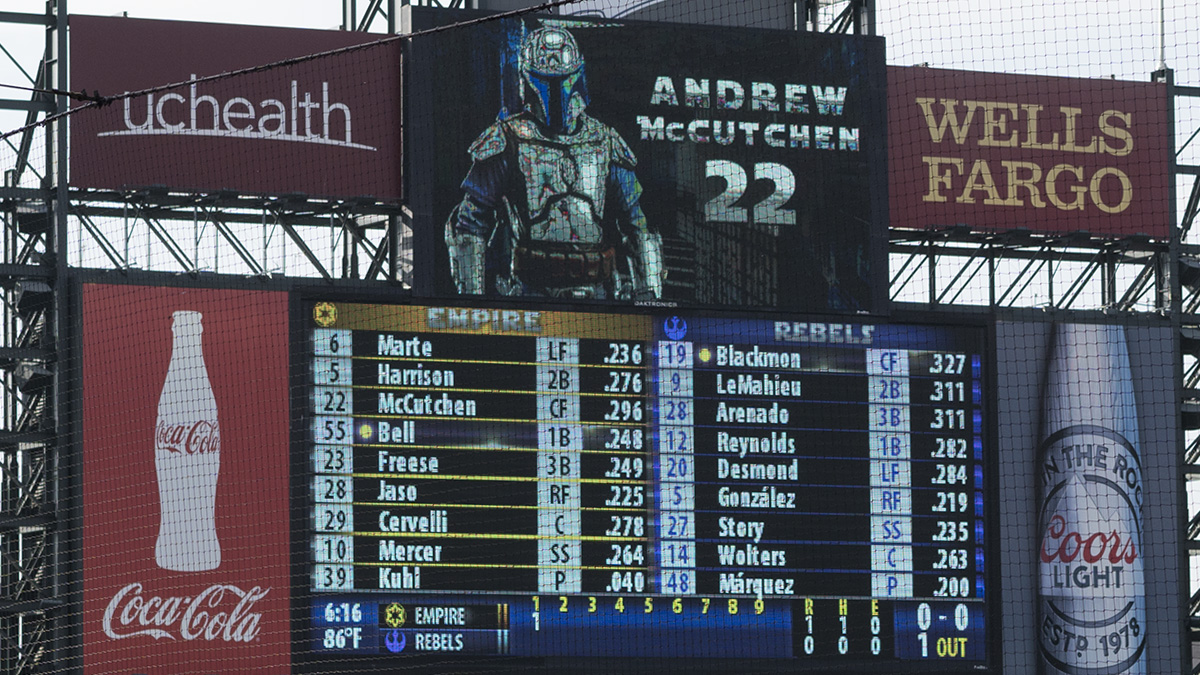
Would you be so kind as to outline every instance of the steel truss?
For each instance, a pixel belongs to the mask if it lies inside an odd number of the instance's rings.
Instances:
[[[66,288],[71,268],[168,271],[195,276],[217,274],[233,277],[305,277],[329,281],[358,279],[405,287],[412,277],[412,241],[408,210],[367,200],[319,200],[300,194],[267,196],[230,193],[178,193],[156,185],[121,191],[72,190],[66,185],[66,125],[50,124],[27,132],[8,145],[17,157],[0,186],[0,478],[0,672],[15,674],[80,670],[81,570],[66,552],[78,546],[78,512],[58,504],[79,504],[81,495],[70,493],[68,475],[79,470],[79,443],[66,416],[69,378],[57,356],[69,350]],[[1035,308],[1100,311],[1117,316],[1151,313],[1170,316],[1182,330],[1178,359],[1183,427],[1200,429],[1200,245],[1184,244],[1200,211],[1200,166],[1175,166],[1176,174],[1191,177],[1190,192],[1171,243],[1152,242],[1142,236],[1108,241],[1081,233],[1051,237],[1018,230],[997,234],[956,226],[935,230],[894,230],[889,233],[891,299],[913,309]],[[66,51],[67,0],[47,0],[44,15],[0,11],[0,23],[40,27],[45,33],[45,54],[36,68],[22,68],[34,88],[69,89],[61,57]],[[797,0],[797,29],[873,35],[875,26],[873,0]],[[342,0],[344,30],[396,32],[397,0]],[[68,108],[66,97],[35,94],[24,100],[0,100],[0,109],[25,111],[27,123]],[[1200,479],[1200,435],[1189,430],[1183,452],[1186,479]],[[1200,556],[1200,509],[1189,504],[1186,548],[1192,556]],[[471,9],[474,0],[400,0],[399,4]],[[1193,636],[1200,645],[1200,592],[1188,606]],[[1156,73],[1180,97],[1200,97],[1200,87],[1174,87],[1169,70]]]

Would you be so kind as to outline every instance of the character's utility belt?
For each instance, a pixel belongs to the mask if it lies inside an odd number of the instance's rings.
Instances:
[[[583,251],[575,249],[553,249],[539,248],[535,249],[518,246],[515,250],[513,258],[513,271],[524,283],[543,287],[596,284],[605,282],[612,278],[614,269],[615,252],[613,248],[597,251]]]

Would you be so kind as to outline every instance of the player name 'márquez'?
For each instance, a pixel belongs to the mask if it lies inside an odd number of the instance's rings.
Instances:
[[[399,396],[390,392],[378,394],[378,412],[382,414],[451,417],[473,417],[477,415],[477,402],[473,399],[462,399],[452,398],[443,392],[438,398],[428,395],[420,396],[410,393]]]
[[[801,357],[799,353],[785,351],[781,352],[762,350],[757,345],[749,350],[741,350],[732,345],[721,345],[716,348],[716,366],[724,366],[788,370],[798,370],[802,368]]]
[[[419,363],[413,368],[398,368],[385,363],[380,363],[377,370],[377,381],[379,385],[430,387],[455,387],[455,371],[447,369],[430,369]]]
[[[782,396],[799,397],[801,393],[801,381],[795,379],[789,380],[781,379],[778,374],[762,374],[757,376],[740,374],[735,377],[728,377],[717,373],[717,393],[729,395],[769,396],[777,397]]]

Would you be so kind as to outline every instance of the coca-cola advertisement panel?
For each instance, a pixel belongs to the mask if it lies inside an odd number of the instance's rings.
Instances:
[[[75,187],[113,189],[165,185],[171,189],[279,194],[299,192],[322,197],[372,196],[385,201],[400,198],[400,88],[398,75],[400,46],[399,41],[254,72],[211,79],[125,98],[72,115],[70,183]],[[150,89],[376,41],[380,36],[353,32],[308,30],[74,15],[71,19],[71,87],[108,96]]]
[[[1168,326],[1067,323],[999,323],[998,328],[998,416],[1001,426],[1002,559],[1006,572],[1005,603],[1020,610],[1005,618],[1005,644],[1033,644],[1035,649],[1006,652],[1006,667],[1052,675],[1140,675],[1181,670],[1179,519],[1176,394],[1172,365],[1174,337]]]
[[[1020,228],[1043,233],[1087,232],[1103,238],[1142,234],[1165,240],[1169,234],[1168,179],[1171,139],[1166,85],[1144,82],[1073,79],[893,66],[888,68],[890,226],[919,229],[966,225],[977,231],[998,232]]]
[[[287,295],[283,293],[83,284],[83,322],[83,480],[84,672],[97,674],[282,673],[290,671],[288,489]]]

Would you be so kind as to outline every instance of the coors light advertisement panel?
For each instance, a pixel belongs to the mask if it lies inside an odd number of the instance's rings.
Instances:
[[[71,118],[71,186],[108,189],[164,185],[175,190],[215,191],[224,189],[261,194],[303,193],[323,197],[371,196],[385,201],[400,198],[399,91],[399,42],[395,42],[290,65],[138,95],[76,114]],[[73,89],[113,96],[379,40],[380,36],[349,32],[306,30],[73,15],[70,19],[71,41],[70,77]]]
[[[876,311],[886,301],[883,52],[882,39],[668,23],[640,23],[530,15],[440,32],[414,41],[408,76],[409,182],[416,229],[430,263],[417,272],[421,290],[442,296],[510,296],[844,311]],[[416,30],[474,15],[412,9],[410,26]]]
[[[288,423],[286,294],[250,291],[182,289],[84,284],[83,289],[83,484],[84,672],[108,675],[285,673],[290,671],[288,520]]]
[[[1168,326],[1128,326],[1097,324],[1003,324],[998,325],[1001,424],[1001,486],[1005,545],[1000,554],[1007,573],[1006,599],[1031,611],[1014,613],[1005,627],[1005,644],[1035,643],[1036,652],[1011,654],[1016,672],[1039,672],[1048,675],[1138,675],[1181,671],[1179,509],[1176,402],[1172,360],[1173,334]],[[1036,533],[1036,537],[1019,537],[1021,531]]]
[[[888,67],[890,226],[921,229],[966,224],[977,231],[1000,232],[1017,228],[1052,234],[1087,232],[1100,238],[1143,234],[1163,241],[1169,237],[1169,171],[1172,140],[1167,91],[1164,84],[1105,80],[1090,80],[945,70],[920,67]]]

